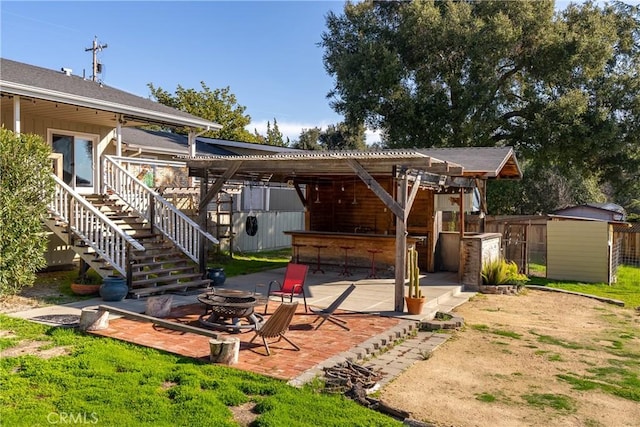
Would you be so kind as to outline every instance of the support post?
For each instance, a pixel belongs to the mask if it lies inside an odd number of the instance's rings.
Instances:
[[[396,215],[396,247],[395,270],[395,282],[394,305],[394,311],[399,312],[404,312],[404,288],[406,273],[407,243],[406,239],[407,235],[406,226],[406,204],[408,196],[408,183],[406,175],[402,172],[402,176],[396,176],[397,184],[396,201],[401,210],[402,216]]]

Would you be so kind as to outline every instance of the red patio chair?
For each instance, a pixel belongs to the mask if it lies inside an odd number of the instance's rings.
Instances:
[[[304,301],[305,313],[307,310],[306,296],[304,286],[309,266],[302,264],[289,263],[286,268],[284,280],[283,280],[282,284],[276,280],[272,280],[268,285],[267,300],[264,313],[267,314],[268,299],[271,295],[280,296],[282,302],[284,302],[284,298],[285,296],[289,297],[289,302],[293,302],[293,297],[302,297]],[[278,289],[272,291],[272,286],[278,285]]]

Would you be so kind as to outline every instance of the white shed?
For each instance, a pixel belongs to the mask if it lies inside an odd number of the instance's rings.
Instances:
[[[547,222],[547,279],[567,280],[598,283],[602,282],[611,284],[616,281],[617,260],[613,255],[613,225],[607,221],[578,219],[562,219],[557,217]]]

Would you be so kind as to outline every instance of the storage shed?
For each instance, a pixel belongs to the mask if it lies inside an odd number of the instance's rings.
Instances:
[[[598,283],[602,282],[610,284],[616,282],[616,277],[618,258],[614,247],[613,232],[613,224],[608,221],[573,218],[552,217],[547,224],[547,279],[566,280]]]

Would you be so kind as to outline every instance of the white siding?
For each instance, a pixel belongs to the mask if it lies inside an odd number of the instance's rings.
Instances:
[[[588,282],[609,282],[609,223],[598,221],[562,220],[560,221],[548,221],[547,226],[547,278],[558,280],[568,280]]]
[[[249,212],[234,213],[234,225],[233,229],[236,234],[234,237],[234,251],[251,252],[291,247],[291,237],[282,233],[285,231],[304,229],[304,212],[286,212],[276,211],[274,212],[253,212],[257,218],[258,226],[257,234],[254,236],[247,235],[245,229],[246,219]],[[220,245],[223,249],[225,245]]]

